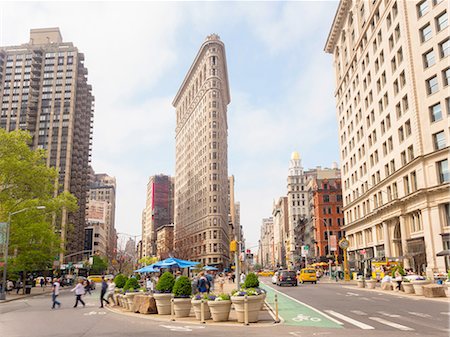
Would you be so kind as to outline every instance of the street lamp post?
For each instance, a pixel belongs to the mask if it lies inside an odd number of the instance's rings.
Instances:
[[[6,288],[7,266],[8,261],[9,239],[10,233],[11,217],[14,215],[23,212],[31,208],[25,208],[15,212],[9,212],[8,217],[8,221],[6,227],[5,245],[4,254],[3,279],[2,277],[2,288],[0,294],[0,300],[5,300],[6,298]],[[45,206],[36,206],[32,208],[41,209],[45,209]]]

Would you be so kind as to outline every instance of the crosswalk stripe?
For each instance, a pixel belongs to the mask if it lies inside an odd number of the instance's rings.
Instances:
[[[340,319],[356,326],[360,328],[366,330],[373,329],[375,328],[371,326],[353,319],[337,312],[330,310],[323,310],[326,312],[331,315],[332,315]]]
[[[369,317],[369,319],[376,321],[382,324],[383,324],[396,328],[400,330],[407,331],[411,331],[415,330],[411,328],[397,323],[386,320],[382,318],[376,317]]]
[[[351,312],[355,314],[363,316],[368,314],[365,313],[365,312],[358,310],[352,310]]]

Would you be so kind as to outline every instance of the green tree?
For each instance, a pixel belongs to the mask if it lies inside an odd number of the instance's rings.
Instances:
[[[158,258],[153,256],[146,256],[138,260],[138,263],[142,265],[147,266],[157,262],[158,260]]]
[[[29,271],[49,269],[54,259],[60,251],[59,236],[56,232],[56,219],[60,219],[62,210],[73,211],[77,209],[77,202],[75,197],[67,192],[57,193],[58,172],[53,168],[46,167],[46,154],[44,150],[31,150],[30,146],[31,140],[30,134],[24,131],[7,132],[0,128],[0,222],[7,222],[10,213],[26,209],[26,211],[14,215],[11,219],[8,269],[12,273],[21,272],[24,278]],[[37,210],[36,206],[45,206],[45,210]]]
[[[93,258],[93,263],[90,269],[90,274],[95,275],[103,274],[108,267],[108,264],[106,260],[99,256],[94,255]]]

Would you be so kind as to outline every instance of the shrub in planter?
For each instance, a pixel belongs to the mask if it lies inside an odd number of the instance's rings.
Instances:
[[[188,277],[184,276],[181,276],[175,281],[172,292],[173,293],[175,298],[188,298],[191,296],[192,292],[192,288],[191,283]]]
[[[398,270],[401,276],[405,276],[406,274],[406,273],[401,265],[398,265],[394,267],[391,272],[391,276],[394,278],[395,278],[395,272]]]
[[[259,281],[257,275],[253,273],[249,273],[246,277],[243,287],[244,288],[255,288],[259,287]]]
[[[114,282],[117,288],[122,288],[124,287],[126,282],[128,279],[125,275],[121,274],[119,274],[115,277]]]
[[[159,280],[155,288],[155,292],[160,293],[171,293],[174,286],[175,280],[173,275],[169,272],[165,272],[159,279]]]
[[[123,286],[124,291],[135,291],[135,290],[140,288],[140,286],[138,280],[135,278],[129,278],[126,282],[124,288]]]

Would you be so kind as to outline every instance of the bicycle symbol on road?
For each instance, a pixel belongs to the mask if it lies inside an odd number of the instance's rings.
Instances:
[[[301,314],[300,314],[293,318],[292,319],[293,321],[300,322],[306,321],[319,322],[321,321],[321,318],[317,317],[311,317],[307,315]]]

